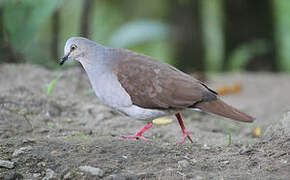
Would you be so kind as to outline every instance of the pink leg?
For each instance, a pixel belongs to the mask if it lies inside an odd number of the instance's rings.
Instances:
[[[179,144],[183,144],[185,142],[186,138],[187,137],[190,141],[192,144],[193,142],[190,136],[192,134],[194,134],[192,132],[188,131],[187,132],[183,122],[182,117],[180,113],[176,113],[178,114],[175,114],[176,118],[177,118],[183,133],[183,136],[181,140],[176,143]]]
[[[128,136],[121,136],[122,138],[127,139],[141,139],[146,141],[150,140],[141,135],[145,132],[145,131],[151,127],[153,123],[152,122],[148,122],[147,124],[134,135]]]

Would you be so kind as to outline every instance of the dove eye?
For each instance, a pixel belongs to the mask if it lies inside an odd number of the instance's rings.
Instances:
[[[72,44],[71,47],[71,51],[76,49],[78,47],[74,44]]]

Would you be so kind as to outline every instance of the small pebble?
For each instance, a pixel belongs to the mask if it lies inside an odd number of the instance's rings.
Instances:
[[[18,149],[17,149],[13,152],[12,156],[15,157],[20,156],[18,155],[25,153],[23,152],[27,152],[33,149],[32,148],[31,146],[26,146],[28,147],[22,147]]]
[[[229,164],[230,162],[226,160],[221,162],[223,164]]]
[[[97,114],[96,119],[95,117],[96,121],[100,121],[105,119],[105,117],[103,113],[99,113],[101,114]]]
[[[44,178],[41,179],[44,180],[48,180],[55,179],[56,174],[55,173],[53,170],[49,169],[47,169],[46,172],[46,174]]]
[[[187,160],[180,160],[182,161],[178,161],[178,164],[179,168],[182,168],[180,169],[188,167],[190,164]]]
[[[27,139],[23,139],[23,143],[34,143],[35,141],[35,139],[31,138],[25,138]]]
[[[194,180],[195,179],[198,180],[202,180],[206,178],[199,176],[195,176]]]
[[[1,160],[0,158],[0,167],[2,167],[6,168],[11,169],[15,167],[15,163],[7,160]]]
[[[190,162],[195,163],[193,164],[197,163],[197,160],[196,159],[190,159]]]
[[[105,178],[107,180],[138,180],[138,178],[136,174],[133,174],[129,172],[123,172],[125,173],[113,174]],[[144,179],[146,179],[145,177]]]
[[[49,132],[50,130],[46,128],[41,128],[37,131],[39,131],[39,133],[41,133],[45,134]]]
[[[33,176],[34,177],[36,178],[41,176],[41,173],[34,173]]]
[[[202,149],[207,150],[211,149],[210,148],[207,144],[204,144],[202,148]]]
[[[51,155],[56,156],[60,155],[61,153],[57,151],[53,151],[52,150]]]
[[[44,162],[40,162],[36,165],[39,167],[45,167],[46,165],[46,163]]]
[[[104,171],[102,169],[93,167],[91,166],[80,166],[79,168],[80,170],[91,174],[97,176],[102,177],[104,175]]]
[[[281,159],[281,163],[287,164],[289,162],[287,160],[283,159]]]
[[[63,177],[63,179],[72,179],[71,174],[71,172],[66,173]]]

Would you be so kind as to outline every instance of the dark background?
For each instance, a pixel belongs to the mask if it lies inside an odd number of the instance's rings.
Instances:
[[[167,62],[176,66],[187,72],[217,72],[238,70],[251,71],[290,71],[290,2],[286,0],[163,0],[149,0],[143,1],[127,0],[9,0],[0,1],[0,28],[1,32],[0,45],[0,63],[28,63],[39,64],[51,68],[57,68],[57,61],[63,54],[63,48],[66,40],[72,36],[83,36],[105,45],[115,47],[120,47],[134,50]]]

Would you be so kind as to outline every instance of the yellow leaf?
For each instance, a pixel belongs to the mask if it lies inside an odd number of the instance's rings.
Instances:
[[[220,95],[222,95],[229,94],[229,90],[230,91],[228,87],[225,85],[221,85],[219,86],[214,90]]]
[[[253,136],[256,137],[261,137],[261,128],[259,127],[255,127],[253,130]]]
[[[153,124],[156,124],[161,125],[170,123],[174,120],[172,118],[162,117],[163,118],[158,118],[153,120]]]
[[[242,87],[242,85],[240,83],[236,82],[235,82],[231,85],[231,89],[230,87],[232,93],[236,93],[241,91]]]

